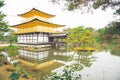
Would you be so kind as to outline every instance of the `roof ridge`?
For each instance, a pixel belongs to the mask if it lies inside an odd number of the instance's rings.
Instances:
[[[24,13],[20,14],[17,15],[20,16],[32,11],[33,10],[40,12],[44,14],[49,15],[54,17],[56,15],[49,14],[37,9],[33,7],[33,8]]]

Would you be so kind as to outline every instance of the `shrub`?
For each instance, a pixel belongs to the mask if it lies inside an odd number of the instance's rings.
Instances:
[[[14,65],[12,66],[17,67],[18,63],[16,62],[12,64]]]
[[[9,77],[11,80],[18,80],[20,76],[19,73],[15,72],[12,72]]]
[[[25,72],[22,77],[24,78],[28,78],[28,76]]]
[[[49,76],[46,76],[48,77],[44,79],[46,80],[81,80],[81,75],[79,74],[73,73],[75,72],[73,68],[71,67],[73,66],[66,66],[62,72],[63,73],[57,74],[58,73],[53,73]]]
[[[18,49],[18,47],[16,46],[11,45],[5,48],[6,53],[7,51],[10,56],[15,56],[19,54]]]
[[[21,73],[24,73],[24,67],[21,67],[20,70]]]

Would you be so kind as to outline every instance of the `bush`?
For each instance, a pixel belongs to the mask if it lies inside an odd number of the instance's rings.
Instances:
[[[12,72],[9,77],[11,80],[18,80],[20,76],[19,73],[15,72]]]
[[[52,73],[49,77],[48,75],[46,79],[45,77],[45,80],[81,80],[81,76],[82,75],[73,73],[75,72],[73,68],[71,67],[73,66],[66,66],[62,72],[63,73],[58,74],[56,73]]]
[[[14,65],[12,66],[17,67],[18,63],[16,62],[12,64]]]
[[[24,78],[28,78],[28,76],[25,72],[22,77]]]
[[[21,73],[24,73],[24,67],[21,67],[20,70]]]
[[[11,45],[5,48],[6,53],[7,51],[10,56],[15,56],[19,54],[18,49],[18,47],[16,46]]]

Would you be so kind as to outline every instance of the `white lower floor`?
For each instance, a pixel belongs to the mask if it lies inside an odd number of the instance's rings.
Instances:
[[[25,34],[19,34],[18,37],[18,41],[17,39],[18,43],[34,44],[38,44],[47,43],[49,42],[49,33],[29,33]]]

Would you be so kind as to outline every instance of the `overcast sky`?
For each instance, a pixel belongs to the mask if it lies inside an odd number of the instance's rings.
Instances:
[[[64,9],[62,6],[63,5],[57,5],[53,4],[47,0],[5,0],[5,3],[6,5],[0,9],[7,15],[5,19],[5,20],[9,22],[9,25],[13,25],[17,24],[21,22],[21,18],[17,16],[17,14],[21,14],[26,12],[33,8],[33,7],[44,12],[55,15],[57,16],[51,20],[53,21],[51,22],[63,25],[66,25],[65,28],[71,27],[69,28],[76,27],[82,25],[88,27],[92,27],[96,29],[98,29],[104,27],[110,22],[113,20],[113,15],[112,17],[113,11],[110,9],[109,8],[106,12],[104,11],[98,10],[94,11],[94,14],[90,13],[81,14],[81,11],[80,10],[72,11],[73,12],[65,10]]]

